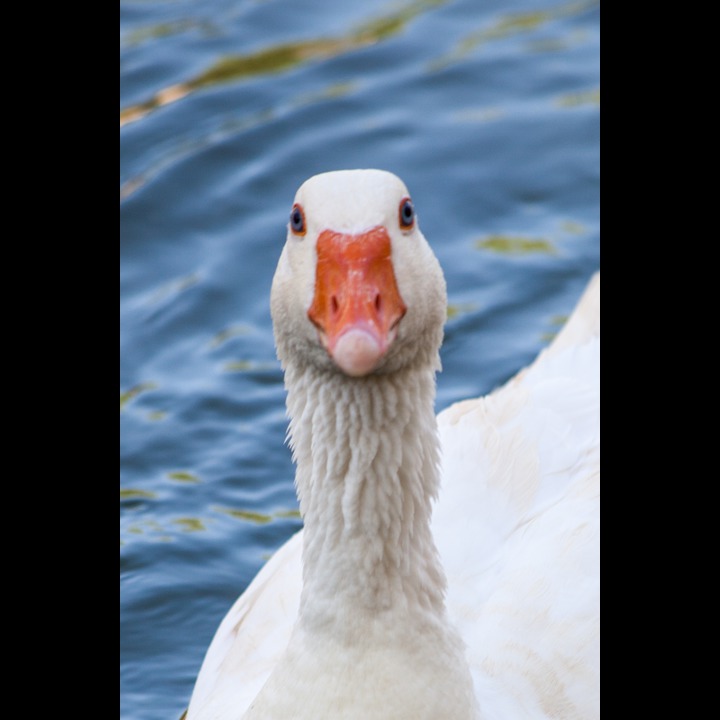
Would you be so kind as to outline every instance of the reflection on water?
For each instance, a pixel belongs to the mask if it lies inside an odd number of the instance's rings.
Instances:
[[[586,105],[600,106],[600,88],[590,90],[581,92],[565,94],[555,99],[559,107],[574,107]]]
[[[182,532],[197,532],[206,530],[206,527],[199,518],[181,517],[182,518],[177,518],[172,521]]]
[[[161,523],[156,520],[145,518],[125,524],[123,528],[123,535],[127,533],[137,536],[143,536],[150,541],[172,542],[176,532],[185,533],[206,531],[216,522],[217,518],[209,517],[199,517],[182,516],[169,518],[166,524]],[[265,525],[275,521],[300,520],[301,516],[297,509],[280,510],[270,514],[243,509],[217,506],[213,506],[209,509],[218,515],[228,517],[255,525]],[[141,500],[152,500],[157,499],[157,494],[138,490],[126,490],[121,492],[122,507],[127,511],[137,510],[142,508]],[[121,535],[121,544],[125,543]]]
[[[136,488],[120,488],[120,500],[147,499],[153,499],[157,498],[157,493]]]
[[[433,60],[429,65],[431,70],[438,71],[453,63],[460,62],[471,53],[477,51],[484,44],[535,31],[547,24],[556,20],[580,14],[600,5],[599,0],[579,0],[546,9],[512,13],[500,16],[487,26],[464,37],[451,52],[443,57]],[[529,47],[530,51],[555,52],[567,48],[569,42],[580,42],[583,38],[574,33],[569,40],[539,41],[533,42]]]
[[[185,82],[177,84],[159,91],[148,101],[125,108],[120,113],[120,126],[140,119],[156,108],[178,101],[194,91],[221,83],[237,82],[247,78],[285,71],[313,61],[319,61],[338,56],[384,40],[402,31],[407,24],[418,15],[432,8],[445,4],[448,0],[416,0],[396,12],[370,21],[345,36],[334,38],[323,38],[280,44],[246,55],[235,55],[222,58],[201,74]]]
[[[122,411],[126,405],[140,394],[157,388],[157,384],[150,382],[144,382],[136,385],[125,391],[121,391],[120,396],[120,411]]]
[[[524,255],[536,253],[555,254],[556,250],[552,242],[548,240],[540,238],[529,238],[516,236],[498,235],[493,235],[476,241],[475,248],[510,255]]]
[[[296,509],[278,511],[271,514],[262,513],[248,510],[238,509],[223,507],[215,507],[214,509],[218,512],[226,514],[234,518],[262,525],[269,523],[276,519],[301,519],[300,511]]]
[[[218,32],[217,28],[210,23],[187,18],[158,23],[150,26],[133,29],[121,38],[121,50],[139,45],[148,41],[167,37],[192,30],[199,30],[205,34],[210,36]]]
[[[219,332],[213,337],[210,344],[211,348],[218,348],[234,338],[245,336],[252,333],[252,328],[247,325],[234,325]]]
[[[197,483],[201,482],[200,478],[192,473],[184,471],[175,471],[167,473],[167,477],[172,480],[185,483]]]
[[[228,137],[266,125],[285,111],[289,111],[331,99],[336,99],[352,93],[362,86],[360,82],[347,82],[333,83],[318,91],[301,93],[294,97],[288,98],[284,107],[265,108],[239,117],[224,120],[222,124],[212,132],[199,138],[185,139],[180,143],[144,169],[142,173],[130,178],[120,185],[120,203],[128,198],[159,173],[186,157],[197,153],[203,149]],[[135,120],[148,113],[143,111]],[[151,110],[161,105],[153,105]]]
[[[200,277],[196,272],[190,275],[174,279],[166,283],[161,287],[153,291],[146,301],[148,305],[159,304],[173,297],[198,284]]]
[[[445,4],[449,0],[416,0],[397,12],[368,22],[345,36],[334,38],[322,38],[279,44],[245,55],[234,55],[223,57],[206,70],[193,78],[160,90],[147,101],[129,106],[120,110],[120,126],[136,121],[158,108],[180,100],[195,91],[222,83],[238,82],[248,78],[286,71],[304,64],[340,56],[344,54],[387,39],[402,31],[406,25],[423,12]],[[580,0],[548,9],[521,13],[511,13],[499,18],[489,27],[477,31],[465,37],[452,52],[429,63],[429,69],[435,73],[453,63],[459,62],[486,43],[533,31],[552,21],[584,12],[599,5],[599,0]],[[146,36],[159,37],[184,30],[193,25],[189,20],[156,26],[145,33],[130,34],[128,43],[138,42]],[[535,51],[556,52],[568,46],[558,40],[540,40],[530,47]],[[351,86],[343,86],[342,91],[347,92]]]
[[[474,303],[453,303],[449,302],[447,308],[447,319],[451,320],[461,315],[474,312],[478,309],[477,305]]]

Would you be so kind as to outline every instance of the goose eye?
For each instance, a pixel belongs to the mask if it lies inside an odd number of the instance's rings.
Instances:
[[[399,208],[399,223],[401,228],[406,230],[413,227],[415,219],[415,214],[412,202],[410,198],[406,198],[401,201]]]
[[[290,227],[293,233],[297,235],[304,236],[306,232],[305,218],[301,205],[295,204],[292,209],[290,215]]]

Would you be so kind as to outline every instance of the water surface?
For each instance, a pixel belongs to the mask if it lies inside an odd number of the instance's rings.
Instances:
[[[312,173],[351,167],[380,167],[399,174],[411,190],[422,228],[445,269],[450,303],[436,407],[489,391],[526,364],[557,332],[599,260],[599,2],[420,0],[339,3],[328,0],[120,0],[120,216],[121,220],[120,395],[121,719],[127,720],[180,718],[205,651],[222,616],[273,551],[300,526],[287,447],[282,376],[275,358],[269,312],[269,287],[284,238],[288,212],[297,186]]]

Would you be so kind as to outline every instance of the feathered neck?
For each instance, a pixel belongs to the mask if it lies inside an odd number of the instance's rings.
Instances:
[[[445,580],[430,530],[431,506],[439,485],[437,428],[434,410],[435,379],[433,368],[412,369],[355,379],[309,366],[302,369],[291,365],[286,368],[287,405],[290,417],[289,439],[297,465],[296,486],[304,521],[303,586],[300,615],[306,623],[343,623],[343,610],[371,615],[376,623],[383,612],[393,617],[397,612],[442,615]]]
[[[439,443],[433,404],[441,324],[427,323],[430,342],[398,347],[394,362],[385,364],[386,372],[357,378],[347,377],[325,363],[312,362],[313,353],[286,352],[298,334],[278,332],[278,353],[284,365],[290,423],[289,438],[297,466],[296,485],[303,519],[303,585],[299,610],[286,650],[245,716],[246,720],[316,720],[342,717],[346,720],[469,720],[478,716],[472,681],[461,640],[446,618],[444,599],[446,582],[430,529],[431,505],[439,486]],[[281,306],[274,316],[282,318]]]

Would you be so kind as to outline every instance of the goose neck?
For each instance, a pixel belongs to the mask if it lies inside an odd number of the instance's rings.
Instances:
[[[365,611],[374,617],[419,611],[442,614],[445,581],[430,530],[431,504],[437,493],[439,480],[437,427],[434,411],[435,378],[433,370],[408,370],[402,373],[355,378],[309,370],[297,377],[289,367],[287,377],[291,445],[297,465],[296,484],[304,526],[302,613],[306,616],[324,615],[323,608],[337,614],[348,608],[354,613]]]

